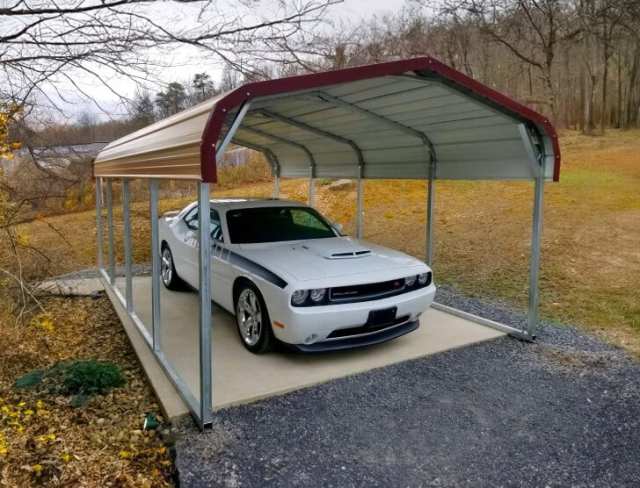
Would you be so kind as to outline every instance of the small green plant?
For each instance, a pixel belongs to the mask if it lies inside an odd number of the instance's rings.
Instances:
[[[71,396],[71,406],[82,406],[93,394],[104,394],[114,388],[122,387],[125,383],[125,379],[119,367],[112,363],[93,360],[78,360],[58,363],[46,370],[34,370],[17,379],[15,383],[15,388],[35,388],[44,393],[56,395]]]

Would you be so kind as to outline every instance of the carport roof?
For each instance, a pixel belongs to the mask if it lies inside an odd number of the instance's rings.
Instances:
[[[559,180],[560,154],[556,132],[547,118],[430,57],[417,58],[246,84],[112,142],[99,153],[93,166],[97,177],[142,177],[195,179],[210,182],[216,182],[216,147],[223,152],[225,135],[232,129],[233,143],[263,152],[279,175],[288,177],[365,178],[427,178],[432,160],[437,179],[532,179],[541,168],[546,179]]]

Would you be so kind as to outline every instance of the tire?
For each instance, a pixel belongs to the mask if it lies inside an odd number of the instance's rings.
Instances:
[[[161,277],[161,281],[166,288],[170,290],[181,290],[185,288],[185,283],[179,276],[176,271],[172,253],[168,245],[164,244],[161,249],[161,261],[160,265]]]
[[[240,339],[246,349],[255,354],[262,354],[272,351],[275,343],[275,337],[274,337],[266,305],[260,292],[254,284],[249,282],[243,282],[239,287],[235,298],[234,309],[235,307],[237,329]]]

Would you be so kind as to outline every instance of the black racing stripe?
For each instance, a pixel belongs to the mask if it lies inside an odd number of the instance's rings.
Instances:
[[[287,282],[279,276],[257,263],[228,249],[229,255],[229,262],[234,265],[260,277],[283,289],[287,286]]]

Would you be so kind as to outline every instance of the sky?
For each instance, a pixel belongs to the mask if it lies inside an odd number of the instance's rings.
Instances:
[[[95,81],[80,77],[76,81],[86,92],[91,94],[98,103],[99,107],[94,102],[83,99],[77,95],[75,88],[71,86],[62,87],[62,93],[71,103],[63,104],[65,112],[73,119],[87,112],[92,113],[99,120],[106,120],[110,118],[118,118],[124,114],[124,108],[112,92],[106,87],[101,85]],[[221,75],[222,67],[221,63],[208,62],[193,48],[184,47],[175,49],[170,53],[158,53],[164,63],[170,65],[156,73],[161,82],[167,83],[173,81],[177,81],[185,83],[192,79],[196,73],[207,72],[217,81]],[[382,15],[400,10],[406,2],[405,0],[346,0],[342,3],[332,6],[328,12],[327,20],[335,24],[343,23],[356,24],[361,20],[370,18],[375,15]],[[132,81],[119,77],[114,76],[108,79],[111,88],[127,97],[132,97],[138,88]],[[150,92],[155,93],[162,88],[157,84],[152,82],[147,86]],[[174,3],[174,8],[181,8]],[[320,27],[330,29],[330,26]]]

